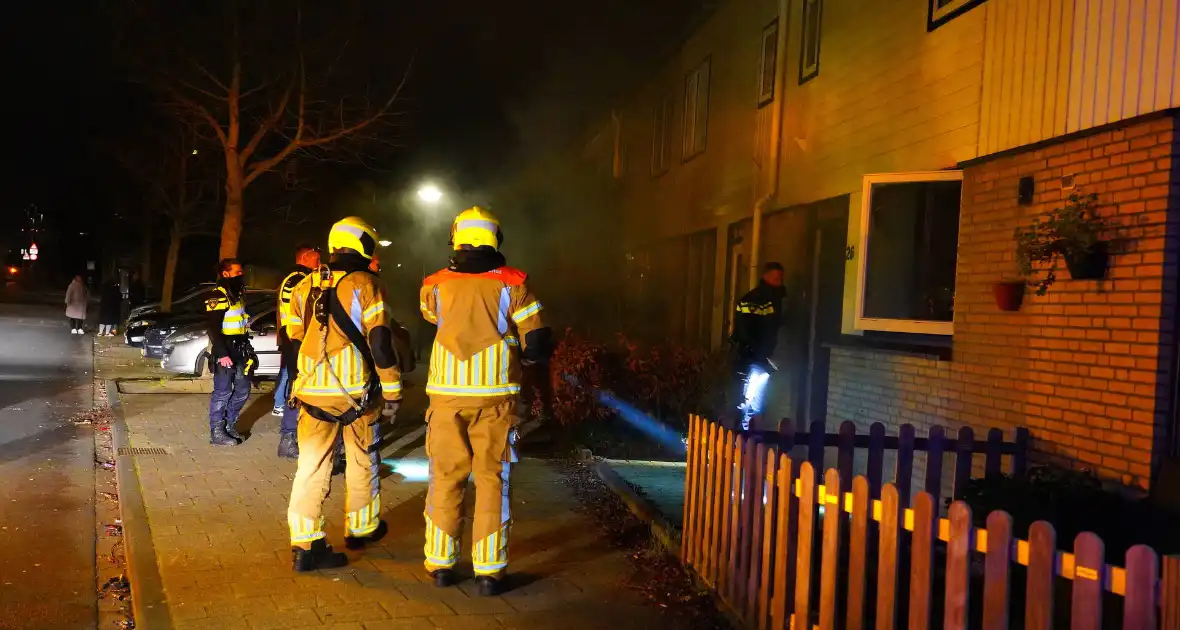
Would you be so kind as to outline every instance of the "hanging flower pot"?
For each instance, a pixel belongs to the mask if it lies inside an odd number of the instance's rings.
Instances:
[[[1100,240],[1087,250],[1075,252],[1069,252],[1064,255],[1066,266],[1072,279],[1079,280],[1100,280],[1105,278],[1109,260],[1109,252],[1108,243]]]
[[[994,284],[992,288],[997,305],[1000,310],[1011,312],[1019,310],[1025,293],[1026,285],[1025,281],[1002,281]]]

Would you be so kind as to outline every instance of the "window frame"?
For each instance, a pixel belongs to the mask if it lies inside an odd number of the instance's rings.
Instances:
[[[954,0],[949,6],[941,8],[936,7],[938,0],[927,0],[928,6],[928,16],[927,31],[930,32],[947,23],[959,16],[986,2],[986,0]]]
[[[761,108],[775,101],[777,91],[778,69],[778,39],[779,19],[776,17],[762,29],[760,48],[759,65],[757,77],[757,106]],[[771,74],[770,79],[769,91],[764,90],[767,78],[766,74],[768,70]],[[767,58],[768,48],[771,52],[770,59],[770,69],[767,68]]]
[[[658,177],[668,172],[670,168],[672,154],[670,133],[674,114],[674,101],[672,93],[664,93],[659,99],[653,110],[652,152],[650,158],[650,176]],[[656,124],[660,119],[663,114],[662,123]],[[657,168],[657,156],[660,160]]]
[[[802,0],[802,6],[799,69],[799,85],[803,85],[819,75],[822,44],[823,0]],[[816,20],[817,26],[813,42],[808,37],[808,10],[812,7],[819,13]],[[811,68],[807,67],[806,62],[809,47],[809,43],[814,43],[815,63]]]
[[[685,75],[681,137],[682,162],[687,162],[706,151],[708,138],[708,121],[711,86],[711,55],[708,55]],[[689,114],[689,82],[696,77],[695,90],[692,96],[695,105],[692,110],[694,115],[690,121]],[[703,100],[700,96],[701,85],[700,78],[703,69],[707,80],[704,87]],[[699,118],[703,116],[703,125],[700,125],[702,133],[698,144],[696,132]],[[694,144],[689,148],[689,129],[693,131],[692,139]]]
[[[857,264],[857,285],[854,319],[854,328],[859,331],[867,331],[952,336],[954,332],[954,323],[925,320],[911,320],[864,317],[864,296],[866,285],[866,279],[871,213],[872,188],[873,184],[954,181],[963,182],[963,170],[942,170],[940,171],[919,171],[896,173],[872,174],[863,176],[859,226],[860,230],[856,254]],[[962,214],[962,196],[960,196],[960,218]]]

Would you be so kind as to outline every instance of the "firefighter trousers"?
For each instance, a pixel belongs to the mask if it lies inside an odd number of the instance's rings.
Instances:
[[[316,540],[324,538],[322,504],[329,495],[336,439],[342,433],[346,456],[345,483],[346,535],[352,537],[366,536],[375,531],[379,524],[380,503],[379,450],[381,406],[377,406],[347,426],[314,418],[301,408],[299,412],[297,434],[299,456],[289,504],[288,519],[292,546],[307,548]]]
[[[469,409],[451,409],[432,406],[428,411],[426,444],[429,461],[430,480],[425,509],[425,566],[428,571],[452,567],[457,563],[462,529],[464,496],[469,476],[474,477],[476,495],[473,519],[473,541],[471,550],[474,570],[477,575],[499,576],[507,569],[509,536],[511,527],[510,476],[511,464],[516,461],[516,400],[512,399],[492,407]]]

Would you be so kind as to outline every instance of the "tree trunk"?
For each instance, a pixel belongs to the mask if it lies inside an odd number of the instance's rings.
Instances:
[[[226,195],[225,209],[221,234],[219,257],[223,259],[237,257],[241,235],[244,212],[243,202],[245,183],[244,174],[237,155],[236,151],[226,151],[227,175],[225,187]]]
[[[140,267],[140,276],[145,287],[150,283],[151,279],[152,257],[152,241],[153,237],[152,222],[153,218],[151,212],[145,204],[145,215],[142,226],[143,234],[143,240],[141,244]]]
[[[161,312],[170,312],[173,292],[176,268],[178,261],[182,238],[182,234],[175,224],[171,230],[162,283],[160,307]]]

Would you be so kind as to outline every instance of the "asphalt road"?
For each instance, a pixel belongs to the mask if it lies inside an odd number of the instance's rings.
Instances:
[[[94,444],[90,427],[74,427],[69,417],[92,406],[92,338],[70,336],[62,306],[0,304],[0,629],[56,629],[95,628],[97,621],[95,577]]]

